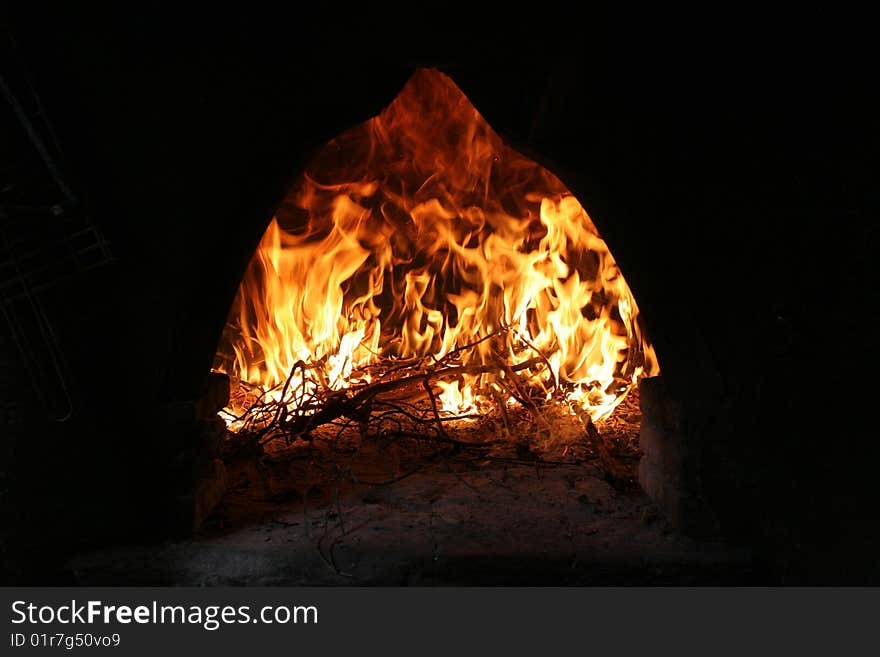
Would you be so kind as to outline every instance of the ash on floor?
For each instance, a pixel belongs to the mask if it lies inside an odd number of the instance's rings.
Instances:
[[[614,488],[596,459],[570,457],[574,449],[553,443],[559,459],[507,451],[508,457],[493,450],[473,453],[455,448],[429,449],[418,441],[376,439],[351,446],[336,443],[331,453],[317,443],[274,448],[258,459],[241,457],[229,464],[230,490],[218,510],[196,538],[159,544],[119,547],[79,555],[70,562],[78,582],[87,585],[645,585],[748,583],[752,577],[748,552],[717,543],[694,541],[675,532],[642,492]]]

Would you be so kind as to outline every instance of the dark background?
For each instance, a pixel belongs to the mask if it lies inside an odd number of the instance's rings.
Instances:
[[[684,403],[691,433],[706,436],[699,458],[704,494],[726,539],[754,546],[762,579],[769,583],[865,583],[877,580],[874,409],[876,287],[869,283],[876,245],[878,110],[872,48],[859,18],[815,13],[786,15],[575,15],[538,7],[542,13],[485,18],[447,8],[442,16],[384,15],[377,10],[329,15],[273,10],[181,16],[178,12],[129,8],[105,14],[11,12],[7,22],[62,144],[66,177],[113,248],[116,262],[55,287],[43,297],[66,357],[76,412],[67,423],[50,422],[11,365],[4,394],[20,399],[26,420],[8,424],[4,489],[8,534],[3,556],[13,582],[64,583],[63,558],[73,550],[110,541],[159,538],[181,530],[179,498],[188,485],[185,454],[192,429],[179,409],[199,394],[240,275],[277,203],[311,153],[333,136],[381,111],[417,66],[437,66],[452,77],[496,130],[559,175],[586,206],[633,287],[671,392]],[[32,158],[20,128],[4,106],[5,152]]]

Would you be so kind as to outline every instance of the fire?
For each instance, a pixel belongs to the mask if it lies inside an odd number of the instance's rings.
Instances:
[[[654,352],[639,325],[637,304],[608,248],[581,204],[552,173],[507,146],[449,78],[436,70],[418,70],[397,97],[380,115],[334,139],[318,153],[269,225],[244,275],[224,333],[214,367],[241,381],[250,394],[236,396],[226,412],[232,429],[255,395],[295,406],[315,393],[315,387],[338,391],[371,381],[377,364],[448,357],[463,367],[502,362],[498,372],[486,368],[438,383],[437,406],[445,414],[481,413],[510,401],[504,368],[521,368],[532,387],[548,398],[564,399],[599,419],[607,418],[639,377],[653,375],[659,370]]]

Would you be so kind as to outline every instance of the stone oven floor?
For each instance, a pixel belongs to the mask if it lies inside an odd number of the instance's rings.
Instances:
[[[84,585],[670,585],[747,584],[753,579],[749,552],[717,543],[695,541],[676,533],[640,490],[614,488],[596,465],[582,462],[551,465],[499,460],[420,459],[418,468],[409,469],[410,454],[385,447],[369,453],[359,449],[356,465],[343,471],[339,460],[316,459],[301,449],[286,448],[261,459],[241,458],[229,465],[229,490],[222,504],[195,538],[157,544],[119,547],[79,554],[69,564],[77,582]],[[290,483],[309,481],[307,491]]]

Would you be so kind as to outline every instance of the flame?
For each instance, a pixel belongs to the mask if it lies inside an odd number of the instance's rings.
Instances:
[[[486,363],[500,356],[512,368],[540,355],[541,364],[529,366],[530,382],[551,397],[561,394],[596,420],[607,418],[638,378],[659,372],[654,352],[638,324],[638,306],[610,252],[581,204],[552,173],[508,147],[449,78],[436,70],[418,70],[390,106],[378,116],[332,140],[317,154],[266,230],[240,284],[214,366],[245,383],[265,399],[282,399],[285,384],[293,406],[314,393],[315,376],[304,377],[308,368],[327,389],[340,390],[371,379],[365,367],[383,360],[445,357],[459,349],[461,365]],[[440,411],[455,414],[483,412],[511,400],[495,374],[481,372],[438,383]],[[238,416],[246,404],[239,398],[226,412]]]

